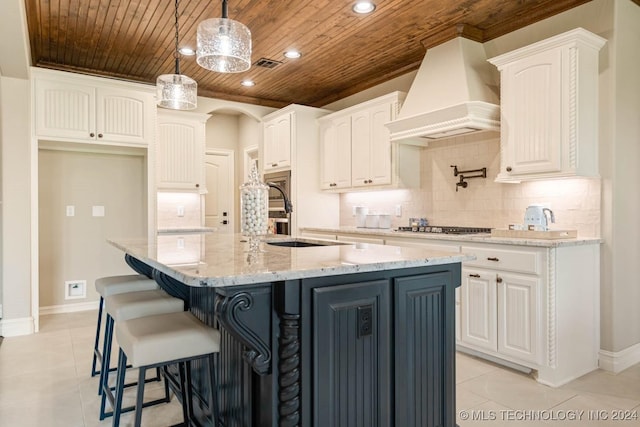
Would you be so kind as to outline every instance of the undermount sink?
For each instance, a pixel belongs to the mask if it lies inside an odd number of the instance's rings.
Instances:
[[[286,247],[312,247],[323,246],[340,245],[344,243],[325,241],[320,242],[320,241],[313,242],[305,240],[287,240],[285,241],[266,241],[267,244],[275,246]]]

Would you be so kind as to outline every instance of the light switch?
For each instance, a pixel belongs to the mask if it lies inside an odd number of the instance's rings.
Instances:
[[[177,206],[177,216],[180,217],[184,217],[185,213],[185,211],[184,206]]]
[[[92,206],[92,216],[95,217],[104,217],[105,215],[105,210],[104,206]]]
[[[69,217],[74,217],[75,215],[75,206],[73,205],[70,205],[66,206],[66,216]]]

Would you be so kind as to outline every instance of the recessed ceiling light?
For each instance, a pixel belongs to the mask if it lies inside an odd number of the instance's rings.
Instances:
[[[285,57],[291,59],[296,59],[301,57],[301,53],[299,51],[295,50],[289,50],[284,53],[284,55]]]
[[[246,79],[241,82],[241,84],[242,86],[249,87],[255,86],[255,82],[252,80]]]
[[[191,48],[188,47],[184,47],[179,49],[179,52],[183,55],[187,56],[191,56],[195,55],[196,51]]]
[[[352,9],[355,13],[364,14],[370,13],[374,11],[376,7],[376,6],[373,2],[369,1],[358,1],[353,5]]]

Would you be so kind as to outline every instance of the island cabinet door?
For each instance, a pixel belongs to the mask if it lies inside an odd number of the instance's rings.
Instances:
[[[404,277],[394,279],[395,378],[395,426],[429,427],[444,426],[455,427],[455,394],[454,291],[451,272],[436,273]]]
[[[313,427],[384,427],[392,425],[390,417],[390,347],[389,280],[375,280],[367,282],[315,288],[312,293],[314,338],[312,354],[312,363],[314,388],[313,407]]]

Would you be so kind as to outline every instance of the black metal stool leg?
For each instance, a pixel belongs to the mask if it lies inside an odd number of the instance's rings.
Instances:
[[[126,364],[127,358],[125,353],[120,349],[118,361],[117,380],[113,413],[112,427],[119,427],[120,418],[122,411],[122,403],[124,388],[124,383],[126,372]],[[108,393],[105,389],[104,394]],[[141,407],[140,410],[141,413]]]
[[[100,331],[101,331],[102,318],[104,299],[101,295],[99,305],[96,330],[96,334],[94,344],[94,349],[92,363],[91,377],[96,376],[100,371],[97,370],[97,361],[99,350]],[[101,359],[99,363],[102,363]]]
[[[188,427],[191,414],[189,407],[187,402],[190,398],[188,390],[189,390],[189,376],[186,372],[187,368],[186,367],[187,362],[178,362],[178,368],[180,384],[180,391],[182,402],[182,408],[184,425]]]
[[[108,385],[108,380],[110,369],[110,359],[112,347],[112,341],[114,325],[114,320],[111,316],[107,314],[106,321],[103,347],[102,358],[100,373],[100,380],[98,392],[99,396],[103,391],[103,385]]]
[[[141,425],[143,402],[145,383],[146,367],[139,367],[138,382],[136,400],[135,420],[134,425],[136,427],[140,427]]]

